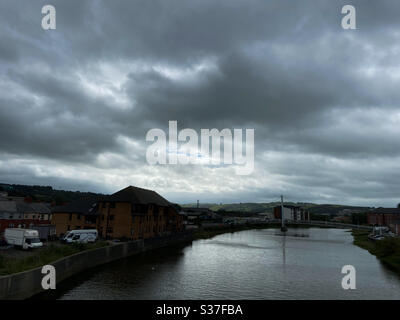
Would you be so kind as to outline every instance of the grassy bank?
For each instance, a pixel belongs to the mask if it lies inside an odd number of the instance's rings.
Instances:
[[[377,241],[372,241],[368,239],[369,231],[357,230],[352,230],[352,234],[354,238],[354,244],[362,248],[368,250],[372,254],[376,256],[383,264],[400,275],[400,238],[387,238],[383,240]]]
[[[0,276],[24,271],[36,268],[37,267],[48,264],[64,257],[80,252],[87,250],[98,248],[108,245],[108,242],[97,242],[93,244],[82,244],[60,245],[51,244],[47,247],[38,250],[34,254],[27,257],[21,258],[8,257],[4,255],[0,255]]]

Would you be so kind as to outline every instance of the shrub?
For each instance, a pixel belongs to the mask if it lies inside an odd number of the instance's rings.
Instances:
[[[377,242],[378,255],[382,256],[383,257],[390,256],[400,252],[400,240],[395,238],[384,238],[386,239]]]

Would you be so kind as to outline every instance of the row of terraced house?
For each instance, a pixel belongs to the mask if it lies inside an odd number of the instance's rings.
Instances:
[[[0,236],[6,228],[32,228],[36,226],[50,224],[51,218],[51,211],[50,204],[46,203],[32,203],[27,199],[23,197],[16,197],[10,196],[5,192],[0,192]]]
[[[72,202],[62,206],[52,208],[52,218],[51,223],[56,226],[56,232],[57,236],[61,236],[70,230],[83,229],[97,229],[100,237],[108,239],[143,239],[168,235],[184,230],[183,217],[178,211],[175,206],[160,195],[154,191],[130,186],[111,195],[94,197]]]

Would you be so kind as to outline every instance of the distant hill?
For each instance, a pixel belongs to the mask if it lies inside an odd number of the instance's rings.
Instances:
[[[50,186],[40,186],[34,185],[34,186],[14,184],[8,184],[0,183],[0,191],[7,191],[10,196],[27,197],[31,197],[33,201],[54,202],[57,204],[68,202],[86,197],[92,197],[101,195],[97,193],[87,192],[72,191],[58,190],[54,189]]]
[[[281,204],[279,202],[272,202],[268,203],[238,203],[226,204],[204,203],[200,204],[200,207],[207,208],[214,211],[239,212],[251,213],[272,212],[274,207]],[[351,206],[346,205],[324,204],[304,203],[285,202],[286,205],[290,205],[299,206],[303,208],[307,209],[313,214],[326,214],[335,215],[346,209],[351,211],[355,211],[364,212],[369,210],[369,207]],[[194,207],[198,204],[183,204],[182,207]]]
[[[25,197],[30,196],[35,201],[53,202],[59,204],[69,202],[85,197],[93,197],[101,195],[97,193],[59,190],[54,189],[50,186],[25,185],[0,183],[0,191],[3,190],[8,192],[10,196],[16,196]],[[236,203],[228,204],[206,203],[201,203],[200,207],[209,209],[214,211],[237,212],[254,214],[264,212],[272,212],[274,207],[281,204],[278,202],[270,202],[268,203]],[[345,205],[323,204],[306,203],[298,202],[286,202],[284,204],[300,206],[308,210],[313,214],[317,215],[324,214],[336,215],[345,209],[362,212],[369,211],[368,207],[351,206]],[[191,203],[189,204],[183,204],[182,207],[196,207],[197,203]]]

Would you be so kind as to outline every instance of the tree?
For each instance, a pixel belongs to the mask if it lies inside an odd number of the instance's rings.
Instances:
[[[397,206],[397,208],[399,208],[400,210],[400,202]]]

